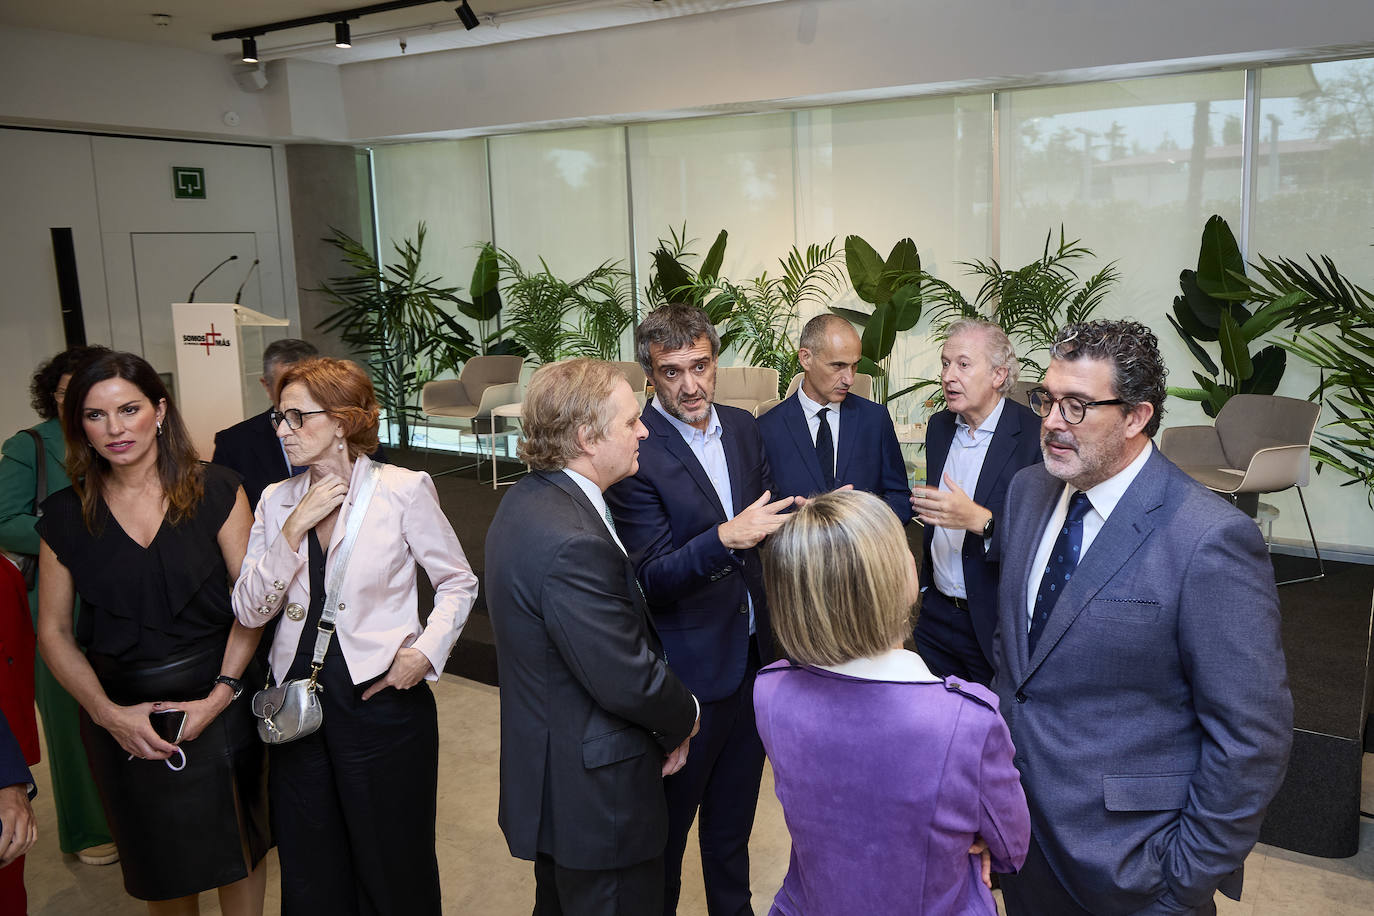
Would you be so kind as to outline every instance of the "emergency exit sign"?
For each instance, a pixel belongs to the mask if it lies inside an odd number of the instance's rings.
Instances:
[[[205,175],[203,168],[195,167],[173,167],[172,172],[174,192],[174,198],[181,199],[206,199]]]

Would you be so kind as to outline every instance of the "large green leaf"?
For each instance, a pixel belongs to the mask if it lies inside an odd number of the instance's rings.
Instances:
[[[1180,326],[1180,322],[1170,315],[1165,316],[1171,323],[1194,357],[1206,370],[1210,374],[1214,376],[1218,374],[1218,368],[1208,352],[1200,345],[1193,335],[1186,333],[1184,328]],[[1179,309],[1180,315],[1185,314],[1187,309]]]
[[[1197,280],[1201,290],[1211,296],[1221,298],[1245,297],[1248,291],[1244,282],[1231,275],[1233,271],[1244,276],[1245,266],[1237,242],[1226,221],[1218,215],[1213,215],[1204,226],[1198,259]]]
[[[470,302],[459,300],[459,309],[465,315],[477,321],[489,321],[499,313],[502,304],[499,289],[499,263],[494,245],[484,244],[480,252],[474,267],[469,294],[471,298]]]
[[[665,302],[675,301],[674,296],[680,295],[679,291],[691,285],[692,279],[686,268],[670,253],[666,249],[660,248],[653,253],[657,274],[657,279],[660,294]]]
[[[896,323],[896,311],[892,304],[886,302],[877,305],[863,332],[861,340],[861,354],[876,363],[881,362],[891,354],[897,332]]]
[[[861,328],[866,327],[871,317],[870,313],[862,312],[852,309],[834,306],[830,306],[828,310],[833,313],[847,319]]]
[[[727,230],[722,229],[704,259],[698,272],[698,279],[707,282],[717,279],[722,264],[728,236]]]
[[[1252,317],[1241,325],[1242,335],[1249,341],[1254,341],[1272,330],[1289,317],[1296,305],[1309,299],[1304,291],[1293,291],[1278,298],[1256,310]]]
[[[1222,365],[1237,381],[1243,381],[1251,377],[1255,370],[1248,352],[1248,343],[1243,336],[1235,319],[1227,312],[1223,312],[1219,331]]]
[[[1168,396],[1190,401],[1199,402],[1206,400],[1207,396],[1206,392],[1199,388],[1184,388],[1172,386],[1168,386],[1166,392]]]
[[[1198,284],[1196,272],[1184,269],[1180,274],[1180,286],[1186,304],[1201,325],[1210,330],[1210,337],[1198,332],[1194,336],[1202,340],[1213,341],[1217,339],[1215,330],[1219,327],[1221,314],[1225,309],[1225,303],[1211,297],[1201,290]]]
[[[920,257],[915,242],[908,236],[895,244],[886,261],[885,266],[887,272],[895,277],[901,275],[918,273],[921,269]]]
[[[1286,352],[1280,347],[1271,345],[1258,352],[1252,359],[1254,371],[1247,381],[1239,387],[1242,392],[1263,395],[1273,395],[1278,388],[1286,367]]]
[[[886,375],[886,370],[876,362],[866,357],[861,357],[857,365],[857,372],[869,375],[876,379]]]
[[[919,322],[922,310],[922,302],[919,283],[911,283],[894,290],[891,300],[891,304],[895,311],[895,329],[899,332],[904,332],[910,330]]]
[[[846,265],[852,284],[856,292],[863,301],[876,304],[887,301],[890,296],[890,289],[886,284],[886,266],[872,246],[857,235],[846,236],[845,247]]]

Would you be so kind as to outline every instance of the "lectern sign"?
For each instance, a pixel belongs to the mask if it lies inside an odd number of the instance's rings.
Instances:
[[[215,323],[211,322],[209,326],[209,330],[202,333],[194,333],[182,334],[180,339],[182,346],[203,347],[206,356],[210,355],[213,347],[232,347],[232,339],[229,334],[216,330]]]
[[[204,169],[199,167],[193,167],[173,166],[172,171],[174,194],[174,198],[181,199],[206,199],[206,190]]]

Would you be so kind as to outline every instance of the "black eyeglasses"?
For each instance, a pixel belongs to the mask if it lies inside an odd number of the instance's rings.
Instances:
[[[1042,418],[1047,418],[1053,406],[1057,401],[1061,416],[1067,424],[1076,425],[1083,421],[1089,408],[1100,406],[1124,405],[1128,403],[1119,398],[1091,401],[1085,401],[1073,396],[1054,398],[1044,388],[1035,388],[1028,393],[1029,405],[1034,412]]]
[[[303,425],[305,417],[316,414],[323,414],[329,411],[323,410],[302,411],[293,408],[282,411],[272,408],[269,415],[273,430],[276,430],[284,419],[291,430],[299,430]]]

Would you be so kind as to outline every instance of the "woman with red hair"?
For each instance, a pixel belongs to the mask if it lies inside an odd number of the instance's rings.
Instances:
[[[369,460],[378,443],[378,406],[369,377],[352,362],[323,358],[293,364],[279,376],[273,420],[290,462],[310,471],[266,488],[258,505],[243,570],[233,592],[234,612],[241,623],[255,628],[276,621],[269,657],[274,682],[314,678],[324,721],[316,732],[271,747],[270,796],[282,872],[283,916],[318,913],[439,916],[441,909],[435,838],[438,755],[437,709],[427,682],[436,680],[476,598],[477,584],[428,475]],[[435,591],[434,605],[423,625],[418,610],[417,565],[423,566]]]

